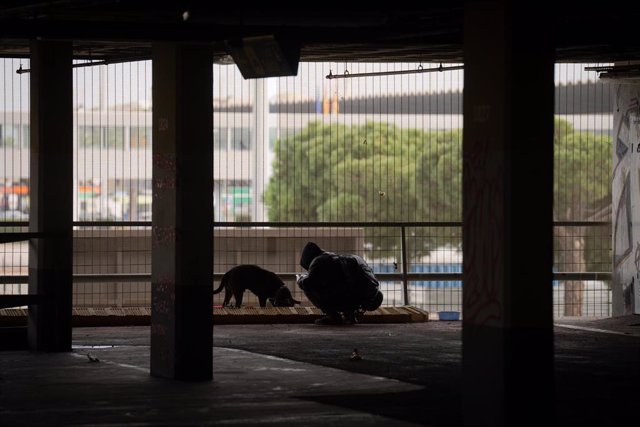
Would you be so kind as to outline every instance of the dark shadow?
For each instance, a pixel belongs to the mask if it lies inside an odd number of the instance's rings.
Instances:
[[[461,411],[461,402],[460,397],[451,394],[439,393],[435,390],[425,389],[420,390],[394,393],[334,395],[299,397],[302,399],[341,407],[422,425],[435,426],[458,426],[462,424]]]

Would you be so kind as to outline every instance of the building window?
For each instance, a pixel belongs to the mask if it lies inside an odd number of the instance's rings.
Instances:
[[[274,149],[276,140],[278,139],[277,134],[278,136],[278,128],[276,127],[270,127],[269,130],[269,148],[272,152]]]
[[[152,135],[152,127],[130,127],[130,147],[133,149],[143,149],[151,147]]]
[[[12,142],[10,142],[5,134],[6,128],[6,126],[0,125],[0,147],[10,147],[12,146]]]
[[[106,139],[105,137],[106,144],[106,148],[115,148],[122,149],[124,146],[124,127],[119,127],[111,126],[105,128],[106,132]]]
[[[0,125],[0,147],[10,148],[15,147],[20,147],[20,132],[21,126],[4,125]]]
[[[227,128],[214,128],[213,132],[214,146],[214,150],[227,150]]]
[[[29,125],[23,125],[22,128],[22,144],[23,148],[29,148],[30,144],[30,129]]]
[[[101,134],[100,127],[94,126],[80,126],[78,129],[78,148],[100,148],[101,144]]]
[[[231,150],[248,150],[251,148],[250,137],[250,128],[232,128],[231,141]]]

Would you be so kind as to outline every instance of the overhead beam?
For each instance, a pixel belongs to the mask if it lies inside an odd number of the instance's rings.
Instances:
[[[414,30],[403,38],[401,28],[397,26],[369,26],[354,28],[348,28],[329,26],[290,27],[263,25],[219,25],[213,26],[209,23],[181,23],[117,22],[69,20],[30,20],[13,19],[0,21],[0,37],[5,38],[29,39],[39,37],[60,40],[165,41],[188,42],[219,42],[233,38],[260,36],[277,33],[288,39],[298,40],[305,43],[321,42],[325,43],[334,42],[340,43],[359,42],[383,42],[396,43],[400,46],[407,41],[421,42],[422,46],[430,44],[462,44],[462,34],[461,29],[449,31],[443,34],[441,30],[435,33],[431,32],[427,29]]]

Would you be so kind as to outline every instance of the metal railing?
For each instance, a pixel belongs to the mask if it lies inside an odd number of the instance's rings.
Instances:
[[[461,268],[459,272],[427,271],[412,271],[412,267],[420,260],[415,257],[415,248],[408,242],[416,237],[415,230],[420,228],[433,229],[461,229],[463,223],[452,221],[433,222],[325,222],[321,223],[305,222],[220,222],[214,223],[214,237],[217,230],[227,229],[250,230],[312,228],[323,229],[334,228],[338,229],[357,228],[366,230],[390,228],[397,232],[384,236],[398,241],[399,247],[381,249],[383,253],[395,252],[397,256],[393,271],[376,271],[376,275],[381,283],[400,283],[400,290],[403,304],[413,304],[412,296],[416,291],[415,283],[456,282],[461,284],[462,278]],[[149,272],[135,273],[103,273],[74,273],[73,278],[74,283],[151,283],[152,277]],[[611,271],[554,271],[553,275],[554,285],[559,282],[584,281],[611,281]],[[119,229],[151,228],[151,221],[76,221],[73,228],[103,229],[115,226]],[[16,242],[45,237],[42,233],[12,231],[8,233],[0,233],[0,243]],[[609,222],[574,222],[555,223],[555,227],[611,227]],[[28,283],[28,275],[0,275],[0,284],[21,284]],[[285,268],[280,271],[274,271],[286,282],[295,281],[295,275],[301,273],[294,268]],[[375,265],[377,259],[365,248],[352,247],[350,252],[362,254]],[[28,223],[23,221],[0,223],[0,227],[28,227]],[[214,281],[219,281],[226,269],[219,269],[213,274]],[[610,305],[610,295],[599,299]],[[601,309],[602,314],[610,313],[610,309]],[[148,268],[150,272],[150,252],[149,254]],[[455,290],[461,294],[462,287]],[[456,306],[455,301],[449,305]],[[585,291],[580,287],[579,292]]]

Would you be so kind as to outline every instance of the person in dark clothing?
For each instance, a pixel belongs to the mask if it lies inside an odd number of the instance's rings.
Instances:
[[[383,302],[383,295],[379,288],[379,283],[372,270],[360,256],[354,255],[339,255],[335,253],[325,251],[313,242],[308,242],[302,251],[300,264],[308,273],[298,277],[297,283],[311,302],[326,314],[323,318],[316,320],[316,324],[350,324],[357,323],[357,316],[360,312],[376,310]]]

